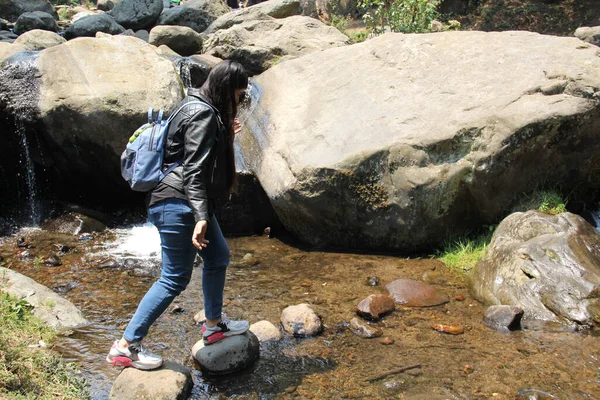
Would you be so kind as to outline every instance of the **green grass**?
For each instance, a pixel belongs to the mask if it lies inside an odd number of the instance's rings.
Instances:
[[[59,355],[47,349],[38,347],[40,340],[47,344],[52,343],[56,336],[55,330],[45,325],[31,314],[32,307],[26,302],[0,291],[0,398],[9,400],[36,399],[90,399],[86,389],[86,384],[73,364],[64,363]]]
[[[487,247],[490,242],[493,231],[493,226],[488,231],[482,234],[474,236],[467,236],[457,239],[451,240],[447,240],[442,249],[438,250],[433,257],[438,259],[444,263],[450,270],[463,274],[468,274],[480,260],[484,257]]]
[[[513,208],[513,211],[525,211],[534,209],[552,215],[556,215],[567,211],[566,206],[568,201],[566,196],[564,196],[559,192],[555,190],[537,190],[532,193],[524,196],[515,208]]]

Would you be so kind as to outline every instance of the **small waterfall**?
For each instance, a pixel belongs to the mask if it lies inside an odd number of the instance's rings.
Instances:
[[[41,218],[40,207],[32,151],[31,135],[35,133],[32,127],[38,118],[39,78],[36,64],[37,52],[26,51],[18,54],[8,59],[0,73],[0,110],[6,117],[8,130],[2,160],[3,184],[7,185],[5,195],[14,195],[20,208],[16,213],[23,224],[35,226],[39,225]]]

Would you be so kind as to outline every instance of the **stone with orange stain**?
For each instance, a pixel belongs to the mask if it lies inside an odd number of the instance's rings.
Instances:
[[[448,296],[439,292],[433,287],[423,282],[407,279],[398,279],[385,286],[389,294],[394,300],[396,304],[411,307],[425,307],[434,306],[446,303],[449,301]]]

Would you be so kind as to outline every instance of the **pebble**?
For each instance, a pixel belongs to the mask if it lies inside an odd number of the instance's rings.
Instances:
[[[463,372],[468,375],[472,373],[473,373],[475,368],[471,365],[465,365],[463,368]]]
[[[193,318],[196,324],[201,324],[205,322],[206,321],[205,310],[201,310],[195,314]]]
[[[87,233],[82,233],[84,234],[79,235],[78,240],[83,241],[88,241],[93,239],[93,236],[91,234]]]
[[[455,300],[458,301],[464,301],[465,299],[466,298],[462,295],[457,295],[456,297],[455,295]]]
[[[172,304],[170,307],[170,313],[175,314],[181,313],[184,312],[184,308],[181,305],[177,304]]]
[[[379,339],[378,338],[378,342],[382,344],[383,345],[390,345],[395,343],[394,339],[390,337],[383,337]]]
[[[248,253],[243,256],[242,261],[247,262],[249,262],[253,260],[253,255],[250,253]]]
[[[62,263],[60,259],[57,255],[51,255],[43,261],[45,265],[50,267],[54,267],[62,265]]]
[[[432,329],[433,329],[440,332],[447,333],[453,335],[459,335],[464,333],[464,329],[462,327],[456,326],[437,324],[436,325],[432,325]]]
[[[264,235],[268,238],[270,238],[271,230],[271,228],[270,227],[266,227],[263,232]]]
[[[382,336],[383,332],[379,329],[371,326],[358,318],[353,318],[350,322],[349,329],[356,335],[363,338],[372,338]]]
[[[299,285],[303,287],[308,287],[312,286],[312,283],[309,281],[304,281]]]
[[[369,286],[378,286],[379,284],[379,277],[375,276],[371,276],[367,278],[367,280],[366,284]]]

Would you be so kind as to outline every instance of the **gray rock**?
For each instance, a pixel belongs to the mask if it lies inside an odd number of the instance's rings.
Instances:
[[[185,8],[189,8],[198,9],[205,11],[210,16],[211,22],[215,20],[221,16],[226,14],[230,12],[231,10],[224,1],[220,0],[188,0],[182,3],[181,7]]]
[[[264,13],[259,9],[252,7],[250,7],[245,9],[227,13],[221,16],[214,21],[210,25],[203,33],[208,35],[218,30],[228,29],[236,25],[251,21],[268,21],[273,18]]]
[[[274,18],[284,18],[299,14],[300,10],[300,0],[270,0],[251,6],[253,8],[260,10],[261,12]]]
[[[283,336],[280,331],[275,325],[268,321],[260,321],[255,323],[250,326],[249,330],[257,336],[260,343],[264,342],[281,340]]]
[[[69,40],[78,37],[95,37],[97,32],[100,32],[112,35],[117,35],[124,32],[125,28],[120,25],[111,17],[107,13],[97,14],[84,17],[76,21],[65,30],[64,37]]]
[[[520,322],[524,312],[520,307],[504,305],[489,306],[485,313],[483,321],[485,325],[491,328],[502,331],[509,331],[521,329]]]
[[[51,3],[47,0],[2,0],[0,3],[0,15],[5,18],[11,21],[16,21],[21,14],[29,12],[40,11],[50,14],[57,20],[58,16]]]
[[[2,42],[6,42],[11,43],[15,41],[18,36],[14,33],[6,30],[2,30],[1,32],[0,30],[0,41]]]
[[[107,14],[114,18],[117,23],[127,29],[139,30],[140,29],[148,29],[155,25],[163,9],[163,4],[162,0],[122,0],[116,4],[113,9],[107,12]]]
[[[595,27],[580,27],[575,31],[574,36],[584,41],[595,45],[600,47],[600,25]]]
[[[7,31],[11,28],[8,27],[12,24],[10,22],[2,18],[0,18],[0,31]]]
[[[166,45],[179,54],[183,56],[189,56],[200,52],[202,48],[202,37],[197,32],[190,28],[185,26],[172,26],[160,25],[155,27],[150,31],[149,38],[149,43],[155,46]]]
[[[227,29],[220,29],[209,35],[204,44],[204,52],[223,59],[230,59],[241,62],[252,75],[260,73],[284,59],[288,59],[325,49],[347,45],[350,41],[347,37],[336,29],[312,18],[300,16],[296,16],[280,19],[265,16],[255,19],[245,20]]]
[[[291,61],[282,62],[254,79],[264,93],[239,140],[250,170],[256,174],[283,225],[299,239],[315,245],[370,249],[393,249],[409,252],[431,249],[450,234],[457,235],[505,216],[514,203],[516,193],[529,193],[538,183],[553,182],[566,191],[587,189],[597,176],[596,155],[600,153],[596,122],[600,106],[591,93],[600,88],[600,58],[595,47],[584,48],[579,39],[524,32],[460,32],[414,35],[386,34],[359,44],[315,52]],[[206,52],[211,52],[210,40],[205,41]]]
[[[475,297],[484,303],[495,305],[502,304],[520,307],[524,310],[523,321],[540,321],[584,324],[600,323],[600,234],[582,218],[574,214],[564,213],[554,216],[535,211],[529,211],[525,213],[514,213],[503,220],[495,231],[485,257],[473,270],[470,279],[470,286]]]
[[[301,337],[318,335],[323,329],[321,320],[310,305],[303,303],[298,305],[286,307],[282,312],[280,320],[283,327],[284,331],[295,336]]]
[[[25,300],[33,306],[33,315],[38,318],[43,322],[59,331],[76,328],[88,324],[88,322],[83,316],[80,310],[70,302],[48,288],[39,284],[32,279],[9,269],[0,267],[0,286],[2,290],[12,295]]]
[[[350,321],[349,328],[354,334],[362,338],[371,338],[378,337],[382,336],[383,332],[378,328],[372,326],[360,319],[355,317]]]
[[[188,27],[199,33],[203,32],[214,20],[206,11],[200,9],[181,7],[174,7],[176,8],[165,9],[161,14],[157,22],[157,26],[164,25],[172,25]]]
[[[66,39],[65,39],[56,33],[45,30],[39,30],[35,29],[27,32],[21,35],[16,39],[14,43],[23,46],[26,50],[37,51],[52,47],[66,42]]]
[[[97,6],[98,10],[104,11],[108,11],[112,10],[117,3],[121,0],[98,0],[97,2]]]
[[[127,368],[123,369],[115,381],[109,395],[109,400],[134,400],[145,399],[168,400],[187,400],[193,387],[193,382],[191,371],[185,366],[171,362],[166,361],[161,368],[149,371],[144,371],[133,368]]]
[[[424,307],[435,306],[449,302],[449,296],[439,292],[433,287],[423,282],[406,279],[398,279],[386,285],[386,289],[396,304],[398,304],[410,307]]]
[[[241,335],[232,336],[209,346],[205,346],[203,340],[198,341],[192,349],[192,355],[199,364],[203,371],[213,375],[223,375],[239,371],[248,367],[254,363],[260,356],[260,346],[258,338],[251,332],[249,331]]]
[[[82,214],[71,212],[59,217],[45,222],[41,225],[42,229],[49,231],[74,235],[79,235],[84,233],[101,232],[106,229],[106,225],[92,218]]]
[[[118,162],[128,136],[147,120],[148,108],[171,110],[183,96],[182,88],[173,64],[156,53],[155,47],[136,38],[118,35],[105,38],[80,38],[39,52],[35,63],[27,73],[38,77],[30,84],[40,90],[22,91],[24,99],[14,95],[21,107],[31,99],[37,110],[34,114],[43,128],[44,140],[56,144],[44,155],[53,160],[53,168],[61,177],[59,189],[63,195],[69,192],[78,197],[83,193],[98,200],[119,202],[131,195],[131,191],[121,177]],[[15,79],[7,79],[13,88]],[[61,63],[55,60],[69,60]]]
[[[149,32],[146,30],[139,30],[135,32],[135,37],[136,37],[146,42],[150,41],[149,40]]]
[[[55,32],[57,31],[57,26],[56,21],[52,15],[48,13],[40,11],[34,11],[32,12],[23,13],[16,21],[14,30],[16,34],[21,34],[31,30],[38,29]]]

